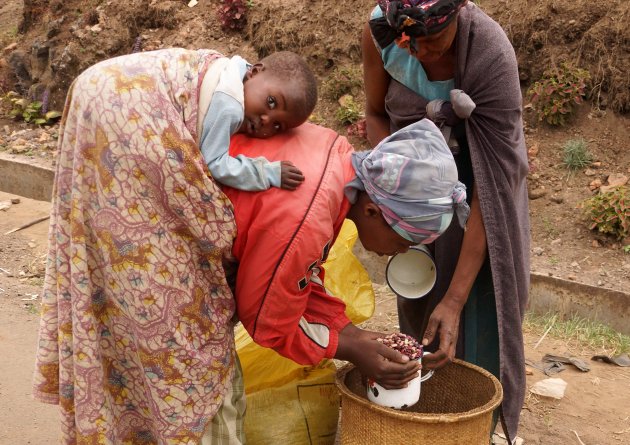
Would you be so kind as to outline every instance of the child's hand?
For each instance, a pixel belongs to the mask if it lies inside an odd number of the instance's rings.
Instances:
[[[294,190],[304,181],[304,177],[302,174],[302,172],[289,161],[281,161],[281,188],[287,190]]]
[[[338,347],[335,358],[352,362],[357,366],[363,375],[371,377],[384,387],[388,389],[393,389],[406,387],[408,382],[417,376],[421,366],[417,360],[411,360],[399,352],[376,340],[384,335],[382,334],[361,329],[349,324],[340,331],[338,339]]]

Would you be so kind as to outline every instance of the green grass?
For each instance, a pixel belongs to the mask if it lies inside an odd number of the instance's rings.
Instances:
[[[30,314],[35,315],[39,315],[40,313],[41,308],[40,303],[38,303],[34,304],[29,302],[24,304],[24,309]]]
[[[630,352],[630,336],[622,334],[605,325],[600,322],[588,320],[577,315],[568,316],[564,319],[558,316],[558,314],[551,312],[541,315],[528,312],[525,317],[524,326],[525,330],[543,334],[551,326],[548,336],[592,349],[604,350],[611,355],[616,355]]]
[[[325,97],[331,100],[337,100],[346,94],[357,95],[362,89],[362,72],[360,68],[352,66],[350,67],[345,67],[335,68],[333,72],[329,75],[323,83],[321,89],[323,97]]]
[[[586,141],[582,139],[573,139],[567,141],[563,146],[563,161],[566,167],[571,170],[578,170],[587,167],[592,161],[592,156],[588,149]]]
[[[555,239],[558,237],[559,233],[555,223],[551,222],[548,217],[544,217],[543,220],[544,229],[548,238]]]

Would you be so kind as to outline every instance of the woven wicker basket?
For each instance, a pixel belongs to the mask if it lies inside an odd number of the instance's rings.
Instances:
[[[345,445],[485,445],[489,443],[493,411],[502,401],[503,391],[499,381],[490,373],[479,367],[460,360],[455,360],[451,364],[435,372],[433,377],[422,383],[420,402],[401,411],[376,405],[366,399],[366,386],[360,373],[354,366],[348,365],[338,371],[335,382],[341,393],[340,444]]]

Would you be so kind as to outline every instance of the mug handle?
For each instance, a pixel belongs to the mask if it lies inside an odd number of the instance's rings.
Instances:
[[[423,376],[421,376],[420,381],[421,382],[423,382],[427,380],[433,376],[434,372],[434,370],[430,370]],[[423,351],[423,357],[432,353],[428,351],[427,351]]]

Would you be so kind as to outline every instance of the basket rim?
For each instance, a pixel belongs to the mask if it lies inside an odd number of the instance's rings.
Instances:
[[[360,397],[348,389],[345,383],[345,378],[348,373],[356,367],[350,362],[338,370],[336,374],[335,381],[337,387],[341,393],[342,397],[346,397],[370,410],[378,412],[386,416],[419,422],[430,423],[453,423],[476,418],[496,409],[502,401],[503,397],[503,390],[502,386],[497,378],[489,372],[478,366],[462,360],[455,359],[451,362],[474,370],[482,374],[491,380],[495,388],[495,394],[487,403],[476,409],[472,412],[454,413],[420,413],[408,411],[403,411],[378,405],[364,398]]]

